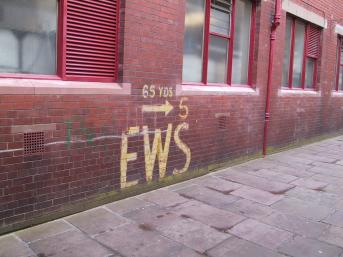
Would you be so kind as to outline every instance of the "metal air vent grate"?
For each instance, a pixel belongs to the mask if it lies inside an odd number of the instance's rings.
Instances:
[[[45,140],[44,136],[44,132],[32,132],[30,133],[24,133],[24,153],[27,154],[43,153],[44,151]]]
[[[227,129],[227,125],[228,117],[224,116],[220,116],[219,118],[218,116],[218,127],[220,130],[224,130]]]

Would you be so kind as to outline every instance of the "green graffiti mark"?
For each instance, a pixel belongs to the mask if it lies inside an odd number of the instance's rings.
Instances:
[[[86,137],[87,145],[93,145],[93,140],[95,137],[95,135],[90,129],[83,127],[81,129],[83,133]]]
[[[76,116],[77,117],[74,117],[70,120],[68,120],[65,122],[66,126],[66,143],[68,148],[72,147],[71,146],[72,140],[72,134],[75,133],[78,135],[82,135],[85,136],[86,140],[86,142],[88,146],[93,145],[95,136],[97,135],[94,132],[94,130],[87,128],[84,121],[80,117]],[[75,122],[79,122],[80,124],[80,128],[76,129],[73,129],[73,123]]]

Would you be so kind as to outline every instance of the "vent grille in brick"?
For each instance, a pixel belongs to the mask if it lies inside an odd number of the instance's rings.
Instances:
[[[45,140],[44,139],[44,132],[35,132],[31,133],[25,133],[24,136],[24,153],[27,154],[43,153],[44,151]]]
[[[227,129],[227,122],[228,120],[226,116],[220,116],[222,117],[218,117],[218,127],[220,130],[224,130]]]

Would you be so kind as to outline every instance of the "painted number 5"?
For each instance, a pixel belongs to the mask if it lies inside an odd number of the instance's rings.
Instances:
[[[189,114],[189,110],[188,106],[183,103],[189,100],[188,99],[187,97],[182,97],[180,101],[179,108],[180,108],[180,112],[179,117],[184,120],[187,119],[187,118]]]

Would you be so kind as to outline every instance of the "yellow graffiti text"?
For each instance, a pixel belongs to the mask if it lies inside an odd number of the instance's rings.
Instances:
[[[186,97],[182,97],[180,101],[179,107],[180,111],[179,117],[184,120],[187,119],[187,118],[189,114],[189,110],[188,106],[183,103],[189,99]]]
[[[143,105],[142,108],[142,112],[160,112],[165,113],[165,117],[166,116],[175,108],[167,101],[169,100],[166,100],[165,104],[161,105]]]
[[[150,144],[150,140],[147,126],[143,126],[144,142],[145,163],[146,177],[147,182],[152,180],[154,167],[155,166],[156,156],[157,156],[159,168],[159,174],[160,178],[165,177],[168,158],[171,138],[172,130],[172,124],[168,124],[168,127],[164,147],[163,147],[161,131],[160,129],[155,129],[155,135],[151,149]]]
[[[178,174],[186,172],[188,170],[191,160],[191,151],[189,147],[180,139],[180,135],[179,135],[182,130],[188,130],[189,128],[189,124],[185,122],[180,124],[176,127],[174,135],[174,139],[175,143],[180,150],[185,154],[186,158],[186,162],[183,168],[181,169],[174,169],[173,174]]]
[[[122,134],[121,153],[121,159],[120,164],[121,162],[120,169],[120,176],[121,188],[124,188],[132,186],[138,184],[138,180],[136,180],[128,182],[127,179],[127,166],[129,161],[135,161],[137,158],[137,153],[128,153],[128,136],[131,135],[138,134],[139,132],[139,128],[138,126],[136,127],[130,127],[128,133],[124,133]]]
[[[156,96],[162,98],[174,97],[173,89],[172,87],[162,86],[148,85],[144,85],[142,89],[142,94],[144,98],[155,98]]]

